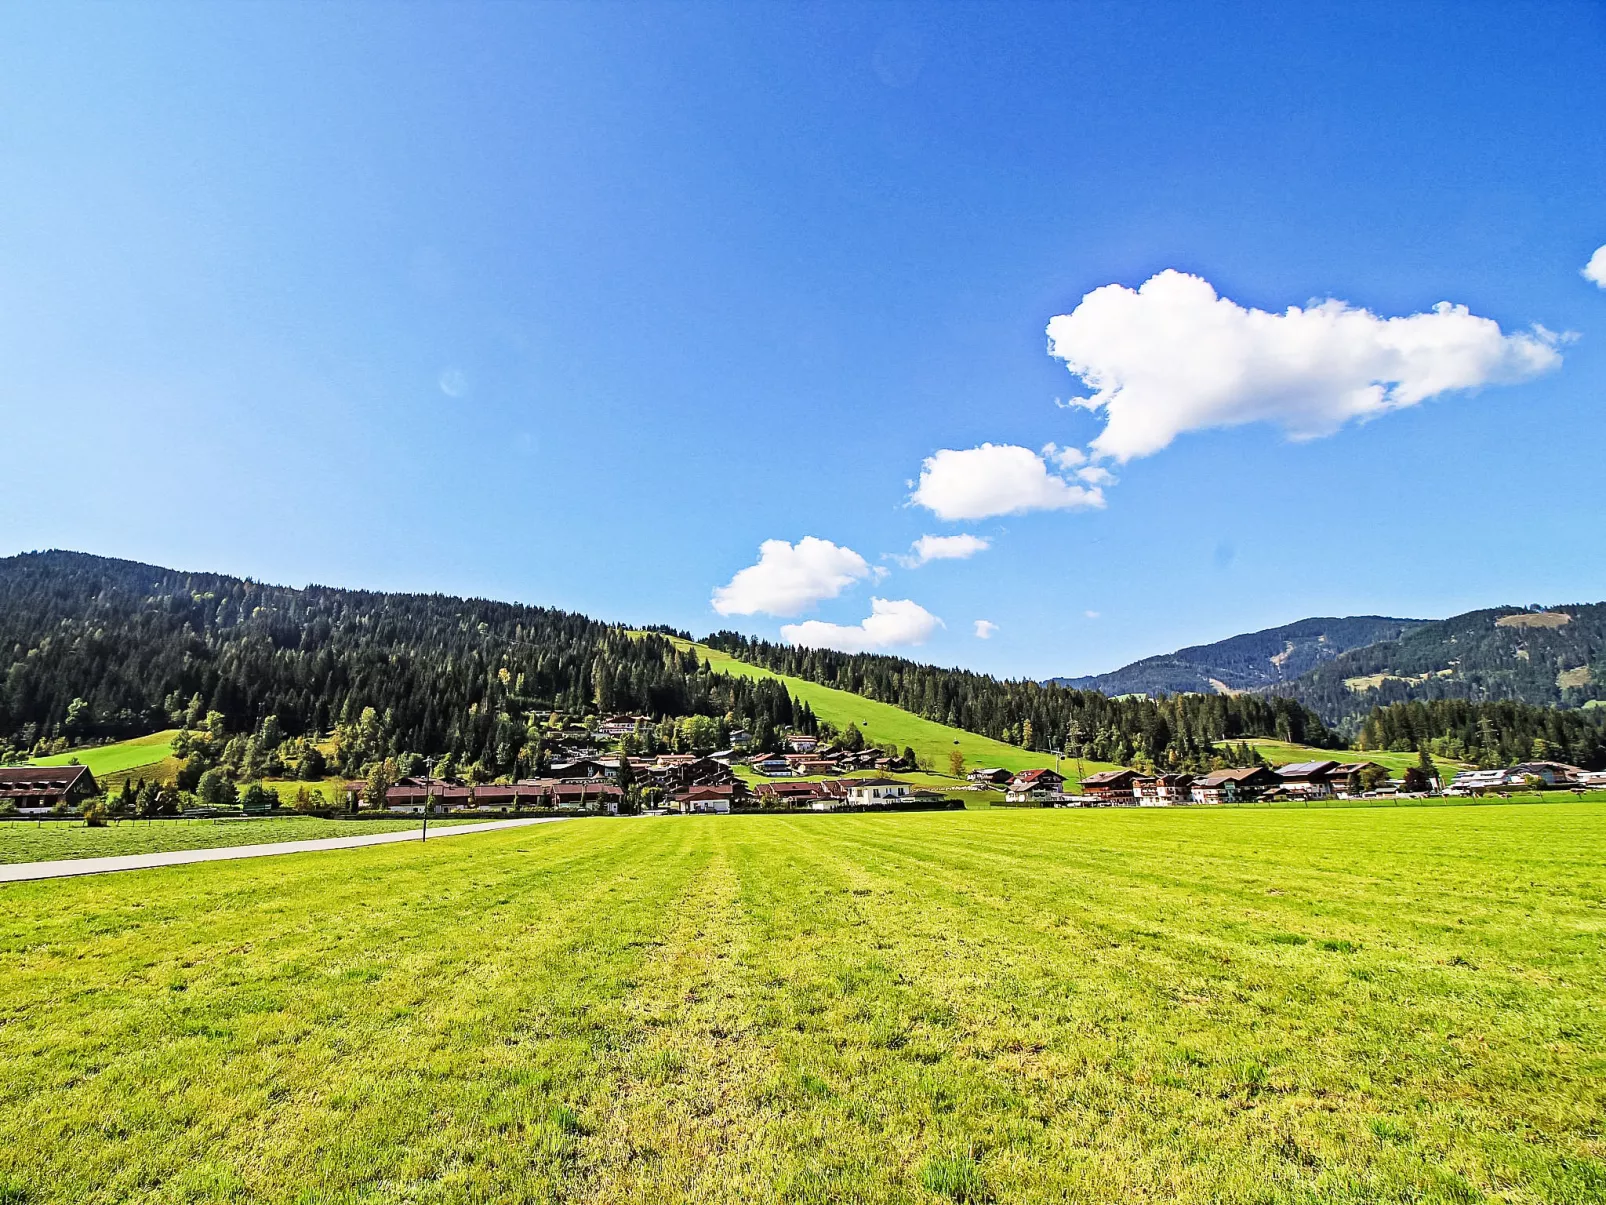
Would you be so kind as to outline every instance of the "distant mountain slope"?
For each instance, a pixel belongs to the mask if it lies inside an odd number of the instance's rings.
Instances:
[[[1400,637],[1346,652],[1273,691],[1305,702],[1332,724],[1356,719],[1378,706],[1400,701],[1441,699],[1514,700],[1540,705],[1578,706],[1606,698],[1606,604],[1563,605],[1543,610],[1505,607],[1475,611],[1414,627]]]
[[[1285,625],[1140,660],[1106,674],[1076,678],[1055,678],[1051,682],[1077,689],[1095,690],[1111,696],[1128,694],[1223,693],[1254,690],[1286,683],[1350,650],[1384,641],[1392,641],[1429,621],[1372,616],[1309,618]]]

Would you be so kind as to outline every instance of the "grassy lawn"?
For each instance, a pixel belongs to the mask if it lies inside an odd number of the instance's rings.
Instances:
[[[102,828],[89,828],[78,822],[0,820],[0,863],[9,863],[123,855],[359,835],[417,829],[421,822],[408,819],[337,821],[315,817],[285,816],[222,821],[169,819],[119,821]],[[431,828],[473,821],[431,818]]]
[[[1348,762],[1371,761],[1387,769],[1395,776],[1418,764],[1418,754],[1414,752],[1343,750],[1326,750],[1264,738],[1249,738],[1245,743],[1258,750],[1274,766],[1296,762],[1330,760]],[[1434,761],[1447,785],[1459,770],[1468,768],[1467,764],[1436,757]],[[1224,744],[1237,745],[1236,740]]]
[[[405,845],[0,887],[0,1199],[9,1202],[931,1202],[1587,1202],[1606,1195],[1606,909],[1606,807],[1558,806],[1336,810],[975,811],[908,815],[582,820],[425,846]]]
[[[57,766],[71,764],[73,760],[88,767],[98,780],[107,775],[154,765],[171,757],[171,742],[178,730],[167,730],[149,735],[98,747],[70,751],[66,753],[35,759],[27,764],[45,766]]]
[[[723,652],[696,644],[697,655],[719,672],[741,677],[781,679],[795,698],[808,703],[818,717],[841,727],[857,722],[871,743],[894,742],[900,750],[911,746],[918,756],[929,758],[947,786],[955,782],[946,776],[950,751],[957,749],[964,754],[967,768],[998,767],[1015,771],[1056,765],[1053,755],[1028,751],[1009,744],[924,719],[895,706],[741,662]],[[1114,768],[1109,763],[1083,761],[1085,773]],[[1074,781],[1076,773],[1075,760],[1063,761],[1059,769]],[[685,648],[687,642],[676,640],[677,646]]]

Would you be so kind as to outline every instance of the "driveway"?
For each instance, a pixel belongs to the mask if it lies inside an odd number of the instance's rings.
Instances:
[[[0,883],[78,876],[204,862],[250,858],[388,844],[424,839],[419,829],[357,836],[95,858],[71,859],[0,865]],[[462,835],[562,821],[563,817],[517,819],[437,828],[430,833],[429,840],[437,840]]]

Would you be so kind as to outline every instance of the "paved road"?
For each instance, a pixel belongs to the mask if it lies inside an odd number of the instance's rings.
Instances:
[[[202,862],[239,859],[387,844],[422,839],[419,829],[357,836],[95,858],[71,859],[0,865],[0,883],[77,876]],[[431,831],[429,839],[433,840],[460,835],[562,821],[563,817],[518,819],[439,827]]]

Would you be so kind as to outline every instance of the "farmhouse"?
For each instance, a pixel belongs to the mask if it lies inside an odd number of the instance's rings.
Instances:
[[[619,787],[603,783],[581,782],[577,783],[556,783],[551,786],[548,795],[550,806],[557,808],[582,810],[595,809],[617,814],[623,792]]]
[[[980,768],[969,771],[966,776],[968,781],[979,786],[996,785],[1005,785],[1012,779],[1013,775],[1008,769],[995,768]]]
[[[16,767],[0,768],[0,798],[13,804],[19,811],[36,813],[49,811],[59,803],[74,808],[84,800],[100,793],[89,767],[79,765],[52,767]]]
[[[1096,773],[1083,779],[1081,785],[1086,804],[1093,805],[1106,805],[1129,806],[1134,802],[1134,783],[1139,777],[1137,771],[1122,769]]]
[[[1169,806],[1190,803],[1190,791],[1195,776],[1185,773],[1174,773],[1155,776],[1139,776],[1133,779],[1132,786],[1133,798],[1139,807]]]
[[[768,782],[759,784],[755,791],[759,804],[765,807],[807,806],[815,800],[827,797],[827,784],[811,782]]]
[[[1364,778],[1386,774],[1385,768],[1371,761],[1349,763],[1339,763],[1328,775],[1332,796],[1343,799],[1359,797],[1364,790]]]
[[[818,738],[812,735],[801,733],[793,733],[786,736],[785,743],[789,751],[796,753],[811,753],[817,748],[819,743]]]
[[[728,740],[733,748],[740,749],[752,743],[752,735],[746,729],[736,728],[730,731]]]
[[[1051,802],[1063,798],[1065,778],[1053,769],[1039,768],[1020,772],[1009,783],[1006,790],[1006,802],[1026,802],[1030,801]]]
[[[1273,772],[1262,767],[1249,767],[1214,771],[1195,780],[1189,792],[1194,803],[1214,804],[1240,802],[1256,799],[1281,785],[1281,779]]]
[[[1285,764],[1274,771],[1281,781],[1282,789],[1291,796],[1308,799],[1327,798],[1333,794],[1333,773],[1339,768],[1339,763],[1330,759]]]
[[[745,797],[745,788],[741,783],[716,786],[698,786],[675,794],[673,800],[677,809],[684,814],[703,813],[728,814],[733,806]]]
[[[785,755],[777,754],[761,754],[751,759],[750,764],[755,771],[766,776],[789,776],[793,774],[792,766]]]
[[[596,730],[598,734],[613,739],[633,734],[641,728],[652,724],[649,716],[616,715],[607,717],[597,724]]]

